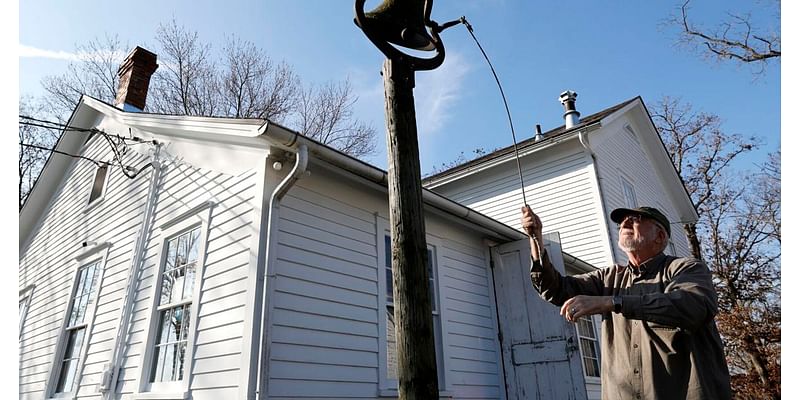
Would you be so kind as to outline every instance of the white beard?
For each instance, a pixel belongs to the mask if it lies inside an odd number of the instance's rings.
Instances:
[[[629,235],[628,236],[620,237],[619,244],[620,248],[625,251],[637,251],[643,248],[646,241],[644,237],[636,237]]]

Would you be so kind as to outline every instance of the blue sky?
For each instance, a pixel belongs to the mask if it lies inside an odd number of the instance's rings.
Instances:
[[[546,131],[564,123],[558,96],[564,89],[578,92],[577,108],[585,116],[639,95],[649,104],[666,95],[691,103],[696,109],[719,115],[727,132],[761,137],[766,146],[745,162],[746,167],[780,146],[780,66],[775,64],[756,80],[748,67],[732,64],[714,64],[675,46],[675,29],[664,29],[659,24],[678,8],[679,1],[586,1],[568,2],[508,0],[435,1],[432,18],[440,23],[466,15],[496,69],[507,96],[518,140],[532,136],[537,123]],[[117,34],[122,43],[156,49],[154,37],[158,25],[172,19],[199,33],[200,38],[220,49],[226,35],[234,34],[263,48],[274,59],[288,62],[305,83],[318,84],[348,78],[359,97],[355,110],[360,119],[372,124],[379,132],[378,153],[366,160],[384,169],[386,165],[382,81],[379,74],[383,56],[353,23],[353,1],[329,0],[277,1],[139,1],[123,7],[120,2],[27,0],[19,4],[19,93],[39,95],[43,76],[62,73],[76,45],[107,34]],[[447,55],[444,64],[435,71],[418,72],[415,98],[423,173],[476,148],[491,149],[510,145],[512,138],[499,92],[489,69],[463,24],[442,33]],[[720,20],[725,11],[746,11],[765,4],[754,1],[706,0],[693,6],[697,20],[711,24]],[[367,1],[366,9],[374,8],[379,2]]]

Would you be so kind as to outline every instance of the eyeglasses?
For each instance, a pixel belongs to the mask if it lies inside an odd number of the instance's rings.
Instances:
[[[629,219],[632,223],[640,224],[639,223],[643,220],[643,216],[638,214],[633,214],[625,216],[621,222],[617,224],[619,230]]]

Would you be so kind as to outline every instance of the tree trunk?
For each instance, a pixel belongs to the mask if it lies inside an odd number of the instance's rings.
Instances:
[[[414,72],[410,67],[400,62],[386,59],[382,71],[384,82],[387,129],[388,178],[391,235],[394,309],[397,354],[398,392],[400,400],[418,400],[439,399],[431,301],[429,291],[427,264],[427,250],[422,201],[422,190],[413,92],[414,82]]]
[[[700,241],[697,235],[697,231],[696,224],[684,224],[684,230],[687,236],[688,242],[692,257],[693,257],[699,260],[703,260]]]
[[[766,363],[762,354],[758,350],[755,337],[750,336],[746,336],[743,341],[745,342],[744,351],[750,359],[753,369],[757,374],[762,384],[765,388],[769,388],[771,386],[770,379]]]

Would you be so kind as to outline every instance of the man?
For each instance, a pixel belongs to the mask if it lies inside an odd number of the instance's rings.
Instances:
[[[721,341],[714,319],[717,309],[717,299],[709,269],[702,261],[690,258],[679,258],[663,254],[670,236],[670,224],[664,214],[655,208],[617,209],[611,212],[610,219],[620,225],[618,245],[628,256],[628,265],[618,265],[575,276],[562,276],[554,269],[542,244],[542,222],[526,205],[522,210],[522,225],[531,240],[531,282],[542,298],[561,308],[559,313],[572,323],[582,317],[597,314],[602,314],[601,373],[603,399],[731,399],[730,378]]]

